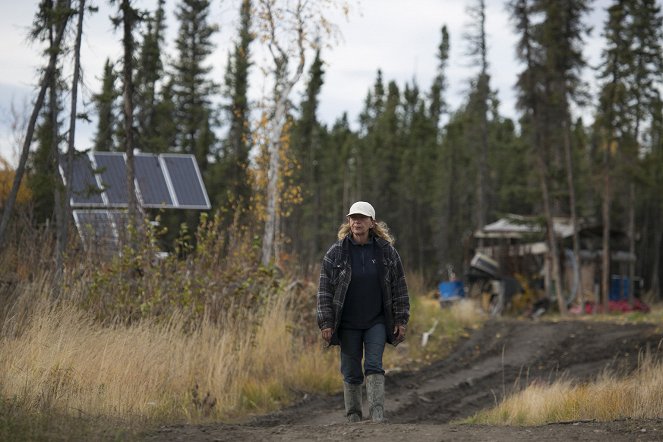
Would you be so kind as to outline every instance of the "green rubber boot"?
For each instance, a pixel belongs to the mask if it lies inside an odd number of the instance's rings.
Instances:
[[[384,374],[371,374],[366,376],[366,386],[370,417],[373,422],[380,423],[385,421],[384,412]]]
[[[350,423],[360,422],[362,419],[362,405],[361,384],[352,384],[344,383],[344,399],[347,421]]]

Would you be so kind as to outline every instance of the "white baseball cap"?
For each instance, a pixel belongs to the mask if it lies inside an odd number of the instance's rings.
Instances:
[[[348,216],[355,214],[359,214],[364,215],[370,217],[375,221],[375,210],[371,204],[367,202],[362,201],[358,201],[353,204],[350,209],[347,215]]]

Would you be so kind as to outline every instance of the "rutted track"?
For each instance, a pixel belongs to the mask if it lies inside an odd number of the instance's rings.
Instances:
[[[604,440],[607,432],[613,440],[663,440],[663,426],[659,421],[641,423],[653,427],[649,431],[630,421],[608,423],[579,423],[575,425],[549,426],[526,429],[520,428],[449,425],[450,421],[469,416],[482,409],[492,406],[506,394],[538,379],[548,381],[562,377],[582,381],[594,378],[605,369],[624,375],[637,366],[639,352],[647,348],[656,351],[663,338],[662,330],[651,324],[620,324],[583,321],[537,322],[510,320],[491,321],[460,343],[450,356],[416,372],[388,374],[386,384],[388,425],[363,424],[347,425],[343,423],[342,396],[311,397],[277,413],[257,418],[246,424],[167,427],[147,438],[151,440],[327,440],[367,439],[384,440],[401,440],[520,440],[536,437],[545,440],[556,440],[562,433],[572,440],[576,433],[581,440]]]

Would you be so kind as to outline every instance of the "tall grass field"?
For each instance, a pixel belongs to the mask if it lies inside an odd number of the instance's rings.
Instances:
[[[316,278],[307,279],[258,265],[257,251],[250,241],[238,242],[232,253],[225,253],[221,237],[214,234],[214,221],[210,221],[185,259],[173,256],[156,262],[150,252],[150,241],[139,251],[128,250],[114,261],[90,264],[82,260],[71,262],[63,275],[22,267],[30,276],[15,283],[3,298],[0,328],[0,439],[4,441],[23,427],[23,440],[41,438],[33,434],[38,421],[46,433],[71,418],[77,427],[89,423],[118,428],[139,428],[164,423],[240,420],[250,415],[268,412],[298,400],[306,394],[327,394],[339,392],[342,386],[337,349],[324,346],[315,319]],[[484,319],[472,304],[459,304],[451,309],[442,309],[434,298],[423,295],[426,286],[412,274],[412,319],[408,329],[408,340],[396,348],[386,349],[386,370],[414,368],[449,351],[453,342]]]

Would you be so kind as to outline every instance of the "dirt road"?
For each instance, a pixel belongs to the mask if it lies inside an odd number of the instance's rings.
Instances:
[[[663,419],[649,420],[622,420],[610,422],[575,422],[534,427],[501,427],[449,424],[454,420],[469,416],[482,409],[492,406],[506,394],[537,379],[549,381],[561,377],[588,381],[605,369],[624,374],[637,367],[638,352],[648,347],[655,352],[663,339],[663,331],[657,326],[645,324],[612,324],[580,321],[542,322],[498,320],[490,322],[463,341],[449,357],[416,372],[387,374],[386,388],[388,424],[379,425],[368,422],[350,425],[344,423],[342,396],[306,397],[297,404],[279,412],[258,418],[241,425],[214,424],[199,426],[170,426],[148,436],[149,441],[178,440],[211,441],[261,440],[292,441],[318,440],[329,441],[361,440],[376,441],[502,441],[535,440],[541,441],[576,440],[663,440]]]

